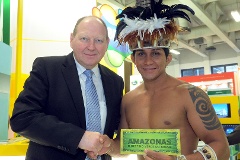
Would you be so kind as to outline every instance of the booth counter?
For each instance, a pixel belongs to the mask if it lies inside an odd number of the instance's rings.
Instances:
[[[4,143],[0,143],[0,156],[24,156],[26,153],[28,145],[29,140],[25,138],[21,137],[16,137],[18,138],[14,138],[5,143],[4,141]]]

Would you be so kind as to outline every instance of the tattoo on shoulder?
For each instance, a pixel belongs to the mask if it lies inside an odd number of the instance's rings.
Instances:
[[[221,126],[221,124],[218,118],[215,113],[214,109],[211,104],[210,100],[207,94],[201,89],[195,86],[191,85],[189,85],[188,90],[193,102],[196,107],[196,111],[197,111],[202,121],[205,126],[206,129],[209,130],[219,129]]]

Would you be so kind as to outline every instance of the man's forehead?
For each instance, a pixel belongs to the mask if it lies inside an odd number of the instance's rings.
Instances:
[[[162,51],[164,51],[164,48],[160,47],[146,47],[144,48],[140,48],[133,50],[137,52],[138,51],[149,51],[147,50],[153,51],[157,50]]]

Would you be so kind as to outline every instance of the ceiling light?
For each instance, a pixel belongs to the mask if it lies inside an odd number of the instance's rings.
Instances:
[[[174,54],[179,55],[180,53],[181,52],[171,49],[170,52]]]
[[[231,11],[231,14],[234,19],[236,22],[240,22],[240,15],[238,11]]]

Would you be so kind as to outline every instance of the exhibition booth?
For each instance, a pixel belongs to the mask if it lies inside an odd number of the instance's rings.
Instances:
[[[202,89],[207,93],[210,98],[212,104],[221,123],[226,134],[227,135],[231,133],[240,123],[239,114],[240,101],[239,100],[239,78],[238,72],[226,72],[224,73],[195,76],[183,77],[179,78],[179,79],[190,83]],[[237,145],[230,145],[230,149],[231,159],[237,159],[237,157],[240,157],[239,155],[240,151],[240,144],[235,144]]]
[[[18,20],[18,25],[14,24],[15,26],[13,30],[18,30],[18,38],[15,32],[11,35],[12,43],[8,45],[0,41],[0,102],[1,106],[0,117],[0,160],[21,160],[25,159],[26,150],[28,146],[29,140],[12,132],[9,123],[14,101],[21,90],[24,82],[27,77],[33,61],[37,56],[56,55],[60,53],[64,54],[69,52],[69,35],[57,34],[66,30],[70,33],[73,27],[74,26],[61,26],[60,23],[64,17],[66,24],[75,24],[75,19],[80,16],[72,12],[78,10],[81,3],[85,3],[84,0],[80,1],[74,1],[76,8],[66,7],[64,1],[58,12],[56,10],[54,15],[61,18],[44,16],[38,14],[28,17],[24,17],[25,21],[23,23],[23,8],[18,8],[18,17],[13,17]],[[209,96],[215,110],[225,131],[226,135],[232,132],[236,126],[240,124],[238,112],[239,106],[239,73],[232,72],[216,74],[198,76],[184,77],[178,78],[203,89]],[[111,41],[107,56],[108,60],[104,59],[101,63],[107,66],[116,72],[118,67],[122,64],[123,60],[128,54],[126,48],[116,49]],[[30,0],[25,0],[25,15],[30,15],[34,13],[34,9],[41,13],[43,8],[45,8],[45,12],[50,11],[52,16],[52,8],[47,8],[44,4],[34,2]],[[29,28],[37,28],[41,27],[42,18],[49,22],[54,19],[56,24],[47,29],[53,31],[47,34],[35,32],[37,30],[29,30]],[[132,75],[130,78],[130,91],[143,82],[140,75]],[[231,156],[231,160],[237,159],[240,149],[240,145],[230,145]],[[108,28],[112,34],[109,35],[113,40],[114,27],[110,21],[114,21],[115,25],[115,15],[112,15],[112,19],[108,21]],[[96,2],[92,0],[92,5],[89,0],[88,2],[91,6],[83,8],[85,14],[93,14],[87,12],[87,9],[91,11]],[[107,9],[112,7],[104,7],[100,11],[102,15],[107,14],[111,15],[111,14],[103,9]],[[131,155],[127,158],[131,160],[136,159],[136,155]],[[50,41],[44,41],[41,39],[53,39],[54,36],[54,40]],[[71,12],[66,10],[66,8],[71,8]],[[51,1],[45,0],[46,5]],[[95,13],[97,12],[99,8],[95,8]],[[61,6],[57,0],[54,1]],[[24,25],[29,27],[25,28],[22,28]],[[21,37],[28,37],[28,39],[24,39]],[[17,6],[13,5],[16,11]],[[54,49],[58,48],[55,54]],[[24,31],[23,35],[19,35],[23,31]],[[199,146],[203,145],[200,141]],[[67,17],[75,17],[72,19]],[[117,56],[121,58],[113,58]],[[114,158],[117,160],[122,158]],[[118,14],[112,11],[111,13]],[[122,59],[119,61],[116,59]],[[60,26],[64,28],[59,28]]]

